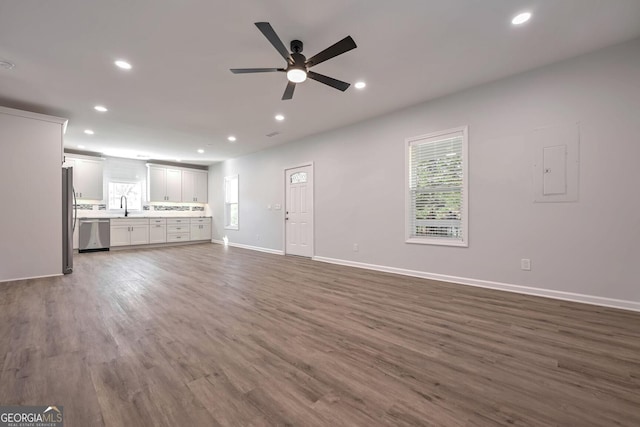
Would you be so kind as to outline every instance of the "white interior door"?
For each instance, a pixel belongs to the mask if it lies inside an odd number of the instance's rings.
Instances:
[[[285,228],[286,254],[309,257],[313,257],[313,170],[311,165],[292,169],[287,169],[285,175],[286,196],[285,205]]]

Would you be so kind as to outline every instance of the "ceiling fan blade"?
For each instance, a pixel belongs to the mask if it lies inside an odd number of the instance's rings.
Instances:
[[[244,68],[240,69],[230,69],[231,72],[235,74],[250,73],[257,73],[270,72],[285,71],[284,69],[280,68]]]
[[[286,48],[281,40],[272,27],[268,22],[258,22],[254,24],[258,27],[258,28],[274,47],[282,56],[288,63],[294,63],[289,52]]]
[[[331,46],[315,55],[306,61],[306,66],[311,67],[323,62],[334,57],[356,48],[357,46],[351,36],[348,36]]]
[[[312,71],[308,71],[307,74],[308,78],[310,78],[319,82],[325,84],[334,88],[342,91],[346,91],[351,84],[320,74],[316,73]]]
[[[288,100],[292,99],[296,85],[297,84],[290,81],[289,80],[283,95],[282,100]]]

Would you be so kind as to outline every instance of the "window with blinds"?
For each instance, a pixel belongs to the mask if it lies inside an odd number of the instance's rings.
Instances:
[[[236,230],[239,229],[239,194],[238,175],[231,176],[224,177],[225,210],[225,229],[232,229]]]
[[[407,159],[407,243],[436,244],[459,246],[468,246],[467,213],[468,188],[467,181],[467,128],[464,127],[408,139],[406,147]]]

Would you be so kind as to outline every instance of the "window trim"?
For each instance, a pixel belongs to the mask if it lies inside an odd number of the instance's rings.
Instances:
[[[468,196],[469,192],[468,173],[468,125],[458,127],[407,138],[405,140],[405,182],[404,186],[405,198],[405,243],[412,244],[434,245],[458,247],[469,247],[469,209]],[[412,143],[421,140],[436,138],[462,132],[462,167],[463,173],[461,218],[462,239],[456,240],[433,237],[411,237],[411,211],[410,182],[411,178],[410,159],[410,151]]]
[[[239,230],[239,174],[225,176],[224,181],[223,196],[224,194],[224,229],[229,230]],[[228,182],[235,179],[237,184],[236,187],[237,188],[236,203],[228,203],[227,200],[228,199],[227,194]],[[238,215],[238,220],[236,225],[230,225],[230,221],[229,214],[230,213],[229,206],[234,204],[237,205]]]

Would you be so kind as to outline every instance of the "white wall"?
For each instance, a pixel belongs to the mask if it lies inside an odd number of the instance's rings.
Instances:
[[[210,168],[210,197],[215,223],[214,238],[225,236],[233,243],[283,250],[283,211],[266,210],[266,204],[284,203],[283,168],[309,161],[315,161],[315,256],[463,278],[459,282],[486,281],[538,288],[537,293],[563,297],[560,291],[635,303],[626,306],[640,310],[640,289],[637,271],[640,254],[640,166],[640,39],[476,88],[375,119],[215,165]],[[463,125],[469,125],[470,211],[469,248],[404,244],[404,138]],[[573,203],[533,203],[531,157],[524,136],[534,129],[575,122],[581,122],[579,202]],[[238,173],[240,181],[240,230],[223,230],[222,184],[224,176]],[[520,271],[520,258],[531,258],[532,272]],[[625,304],[594,298],[595,302],[620,306]],[[352,252],[353,243],[359,243],[360,252]],[[373,81],[367,90],[376,90]]]
[[[21,112],[0,107],[0,193],[0,281],[62,274],[62,132],[64,120],[35,114]]]

